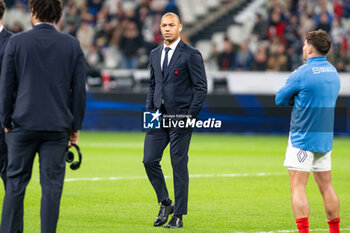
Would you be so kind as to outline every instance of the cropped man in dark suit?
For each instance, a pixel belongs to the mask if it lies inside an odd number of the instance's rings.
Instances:
[[[159,110],[164,114],[174,115],[179,114],[190,115],[193,119],[198,116],[202,105],[207,95],[207,86],[206,75],[202,57],[199,51],[184,43],[180,38],[180,33],[182,29],[182,25],[177,15],[173,13],[167,13],[162,17],[160,27],[164,40],[164,44],[153,50],[150,55],[150,86],[148,95],[146,108],[149,110]],[[143,162],[149,179],[157,195],[158,200],[161,204],[159,213],[154,223],[154,226],[160,226],[166,223],[170,214],[175,213],[165,228],[178,228],[183,226],[182,215],[187,214],[188,192],[189,175],[188,174],[188,151],[192,132],[192,128],[162,128],[160,129],[148,130],[145,137]],[[164,176],[161,169],[160,162],[162,158],[163,152],[170,141],[170,152],[174,179],[175,205],[169,198]]]
[[[6,5],[3,0],[0,0],[0,74],[1,72],[2,66],[2,62],[6,46],[10,37],[11,37],[12,33],[6,30],[2,24],[2,20],[6,7]],[[5,136],[4,131],[2,127],[0,127],[0,175],[3,181],[5,189],[6,189],[6,176],[7,156],[7,148],[5,140]]]
[[[33,162],[36,153],[39,153],[40,173],[40,183],[42,188],[41,209],[41,233],[52,233],[56,232],[61,197],[65,173],[65,153],[69,142],[77,143],[83,119],[85,108],[85,61],[78,40],[69,35],[57,31],[53,25],[59,21],[61,17],[62,8],[60,0],[29,0],[28,3],[31,14],[33,29],[25,32],[19,33],[11,37],[6,48],[3,63],[0,85],[0,101],[1,123],[5,130],[8,149],[7,184],[3,206],[0,233],[14,233],[23,232],[23,202],[26,187],[31,177]]]

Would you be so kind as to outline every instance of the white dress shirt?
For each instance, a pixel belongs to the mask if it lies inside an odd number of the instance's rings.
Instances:
[[[43,24],[48,24],[53,26],[53,24],[51,23],[43,22],[39,22],[34,25],[35,26]]]
[[[1,33],[4,27],[2,26],[4,25],[0,25],[0,33]]]
[[[165,48],[168,47],[171,49],[168,52],[168,65],[171,60],[173,54],[177,46],[180,41],[180,38],[177,40],[169,46],[165,45],[166,44],[163,44],[163,48],[161,56],[161,61],[160,66],[161,64],[161,69],[163,69],[163,63],[165,55]]]

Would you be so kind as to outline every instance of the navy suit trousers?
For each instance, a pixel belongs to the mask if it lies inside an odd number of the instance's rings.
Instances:
[[[175,206],[174,215],[183,215],[187,214],[188,198],[189,174],[188,173],[188,153],[192,132],[192,128],[168,128],[166,129],[159,129],[147,130],[144,145],[144,156],[143,161],[147,175],[157,195],[158,201],[159,203],[169,197],[163,173],[161,167],[160,162],[162,158],[164,149],[170,142],[170,150],[171,162],[173,170],[174,187],[175,197]]]
[[[6,134],[6,140],[8,148],[7,184],[3,206],[0,233],[23,233],[23,204],[25,191],[31,177],[33,162],[37,152],[39,155],[40,183],[42,188],[41,209],[41,233],[55,233],[59,214],[59,209],[65,173],[65,153],[67,149],[69,134],[68,132],[36,131],[27,131],[15,129]]]
[[[5,135],[4,130],[1,126],[0,129],[0,176],[2,179],[4,184],[5,190],[6,188],[6,180],[7,182],[6,176],[7,158],[7,148],[5,140]]]

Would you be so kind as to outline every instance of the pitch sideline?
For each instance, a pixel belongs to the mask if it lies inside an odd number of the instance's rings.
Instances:
[[[188,176],[191,178],[209,178],[228,177],[255,177],[253,176],[260,177],[266,176],[281,175],[287,175],[287,173],[266,173],[260,172],[262,173],[241,173],[221,174],[193,174]],[[66,177],[65,182],[84,181],[106,181],[125,180],[136,180],[147,179],[147,176],[137,176],[123,177],[119,176],[121,177],[102,177],[82,178],[67,178]],[[165,178],[172,178],[172,176],[165,176]]]

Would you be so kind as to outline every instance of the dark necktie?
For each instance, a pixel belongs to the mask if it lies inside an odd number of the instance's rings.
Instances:
[[[170,47],[166,47],[165,50],[165,54],[163,63],[162,68],[162,72],[164,78],[166,73],[167,72],[168,60],[168,53],[171,48]]]

